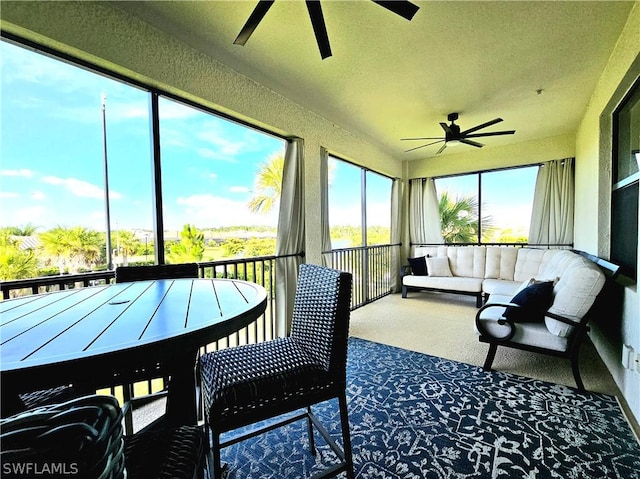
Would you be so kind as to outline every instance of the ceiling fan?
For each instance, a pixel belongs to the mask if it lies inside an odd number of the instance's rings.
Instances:
[[[414,140],[438,140],[404,151],[407,152],[435,144],[445,142],[436,153],[436,155],[441,153],[446,147],[448,143],[463,143],[480,148],[485,145],[468,139],[471,138],[514,134],[516,130],[510,130],[493,132],[479,133],[473,133],[479,130],[503,121],[503,118],[497,118],[464,131],[460,132],[460,126],[454,123],[458,118],[458,113],[451,113],[447,116],[447,120],[451,122],[450,125],[440,121],[440,125],[445,133],[445,137],[430,137],[408,138],[402,138],[401,141]]]
[[[307,0],[305,1],[316,39],[322,59],[332,56],[330,45],[322,11],[320,0]],[[240,32],[236,38],[233,44],[244,45],[253,33],[275,0],[259,0],[259,1]],[[407,0],[372,0],[373,2],[406,19],[411,20],[420,7]]]

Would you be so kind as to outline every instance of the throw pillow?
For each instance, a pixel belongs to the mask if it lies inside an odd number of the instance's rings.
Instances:
[[[411,268],[412,273],[417,276],[426,276],[428,273],[426,262],[426,256],[421,256],[419,257],[411,258],[407,258]]]
[[[544,321],[544,313],[548,310],[552,303],[554,281],[548,281],[540,282],[534,281],[530,285],[520,291],[512,298],[511,302],[520,306],[519,308],[515,307],[507,307],[503,315],[506,318],[514,322],[540,322]]]
[[[453,276],[450,269],[448,257],[444,256],[444,257],[426,257],[427,268],[429,276],[445,277],[449,277]]]

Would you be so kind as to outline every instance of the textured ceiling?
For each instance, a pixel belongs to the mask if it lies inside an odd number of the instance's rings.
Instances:
[[[501,116],[504,121],[481,132],[514,129],[517,134],[478,139],[487,148],[574,132],[600,75],[623,28],[633,2],[611,1],[472,1],[415,1],[421,8],[410,22],[367,0],[338,1],[324,0],[322,5],[333,56],[322,61],[304,2],[277,0],[244,47],[232,43],[257,3],[253,1],[165,1],[119,2],[115,5],[339,125],[367,138],[397,158],[409,160],[434,156],[440,144],[407,153],[403,151],[423,143],[403,141],[399,138],[442,136],[441,123],[449,112],[460,112],[459,124],[463,130]],[[458,152],[469,145],[447,148],[443,154]]]

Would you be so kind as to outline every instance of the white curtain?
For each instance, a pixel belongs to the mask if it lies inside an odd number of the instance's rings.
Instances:
[[[437,194],[435,186],[435,182],[433,178],[425,178],[423,179],[414,179],[410,180],[409,212],[409,226],[410,242],[413,244],[440,244],[444,242],[441,231],[441,227]]]
[[[391,210],[390,233],[390,240],[392,245],[397,245],[401,242],[402,228],[401,214],[402,196],[402,190],[403,184],[400,179],[394,177],[391,192]],[[397,292],[401,290],[400,269],[402,263],[400,255],[401,250],[400,246],[392,246],[391,255],[391,277],[390,279],[392,292]]]
[[[539,169],[535,189],[529,235],[529,244],[573,244],[574,206],[574,158],[545,162]]]
[[[290,334],[294,298],[297,282],[297,273],[301,258],[298,254],[304,250],[305,236],[304,211],[304,182],[303,141],[299,139],[293,139],[288,141],[285,153],[277,233],[276,250],[276,255],[296,255],[276,259],[276,333],[279,338]]]
[[[320,170],[321,200],[321,231],[322,265],[328,267],[332,267],[332,254],[324,252],[330,252],[332,248],[330,233],[329,216],[329,204],[328,193],[329,189],[328,170],[328,152],[325,147],[321,147],[320,152]]]

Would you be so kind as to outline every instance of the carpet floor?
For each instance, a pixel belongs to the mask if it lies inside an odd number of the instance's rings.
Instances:
[[[397,478],[605,478],[640,479],[640,445],[631,430],[615,398],[606,394],[590,392],[580,393],[574,388],[504,372],[484,372],[481,367],[352,337],[349,343],[347,391],[356,478],[362,479]],[[230,478],[283,478],[308,477],[337,460],[329,448],[316,433],[318,453],[315,457],[309,453],[305,422],[301,421],[224,449],[222,459],[230,465]],[[314,411],[336,438],[340,437],[337,401],[328,401],[315,407]]]

